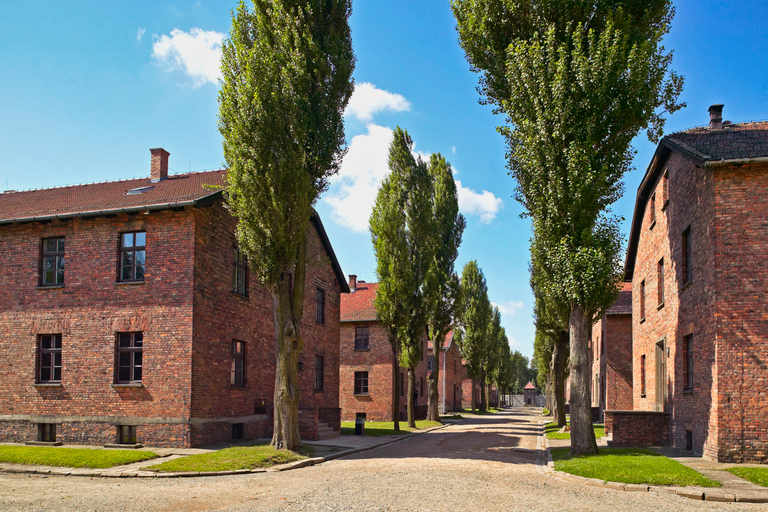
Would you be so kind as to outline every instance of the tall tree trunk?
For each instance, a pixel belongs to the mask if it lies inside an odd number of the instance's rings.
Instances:
[[[481,370],[479,379],[480,385],[480,395],[481,401],[479,405],[479,411],[486,411],[487,407],[485,400],[485,371]]]
[[[550,361],[550,369],[549,373],[547,377],[546,388],[546,406],[549,412],[549,416],[553,416],[553,421],[556,417],[555,404],[555,377],[554,379],[555,371],[555,356],[553,350],[553,354]]]
[[[555,395],[555,406],[554,421],[557,422],[558,427],[562,427],[566,425],[566,416],[564,411],[565,395],[565,347],[568,340],[568,333],[562,330],[554,345],[553,355],[554,369]]]
[[[433,369],[427,380],[428,390],[428,403],[427,420],[439,422],[440,421],[439,414],[439,390],[438,386],[439,382],[439,373],[441,348],[435,340],[432,340],[434,361]]]
[[[393,392],[392,403],[392,419],[394,426],[394,430],[399,433],[400,429],[399,423],[400,403],[400,377],[399,354],[397,349],[398,341],[396,337],[395,337],[394,341],[391,340],[393,355],[392,372],[393,385],[392,388]]]
[[[275,448],[296,451],[301,447],[298,416],[299,396],[298,373],[298,362],[303,343],[300,333],[300,326],[304,308],[304,298],[306,262],[306,234],[297,251],[297,259],[293,277],[287,273],[283,275],[281,281],[271,293],[273,304],[273,320],[275,331],[275,344],[276,366],[274,391],[273,432],[271,443]]]
[[[588,345],[588,338],[591,321],[579,305],[573,305],[569,316],[570,344],[570,377],[571,381],[570,406],[571,446],[570,455],[590,455],[598,453],[592,422],[590,392],[590,375]]]
[[[407,414],[408,426],[412,428],[416,428],[415,417],[415,392],[416,388],[415,383],[415,368],[408,368],[408,408]]]

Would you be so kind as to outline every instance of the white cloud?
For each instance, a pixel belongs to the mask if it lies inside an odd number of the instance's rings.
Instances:
[[[332,217],[338,224],[346,226],[357,232],[365,232],[368,228],[368,222],[380,183],[389,171],[387,163],[388,149],[393,137],[391,128],[370,124],[367,133],[353,137],[338,174],[332,180],[333,192],[327,195],[325,200],[332,207]]]
[[[508,344],[512,350],[521,348],[521,344],[514,339],[514,337],[508,335]]]
[[[456,147],[455,145],[451,147],[452,154],[456,154]]]
[[[464,213],[472,215],[479,215],[482,222],[489,225],[495,218],[497,213],[503,206],[502,198],[498,198],[492,193],[483,189],[482,193],[478,193],[469,188],[462,186],[460,180],[455,180],[456,182],[460,210]]]
[[[146,31],[146,29],[140,27],[138,30],[137,35],[137,41],[140,42],[141,42],[142,38]]]
[[[517,309],[523,309],[524,305],[523,301],[520,300],[516,301],[510,301],[499,303],[491,302],[492,306],[498,307],[499,310],[502,315],[506,315],[515,316]]]
[[[169,35],[162,35],[153,44],[153,58],[165,65],[171,70],[180,69],[186,74],[193,79],[194,86],[198,87],[208,82],[218,85],[220,76],[220,57],[222,43],[226,34],[213,31],[205,31],[199,28],[192,28],[188,33],[175,28]]]
[[[411,105],[402,95],[379,89],[372,83],[364,82],[355,85],[355,89],[350,99],[345,111],[345,115],[351,115],[364,122],[368,122],[372,121],[373,115],[386,110],[397,112],[406,111],[410,110]]]

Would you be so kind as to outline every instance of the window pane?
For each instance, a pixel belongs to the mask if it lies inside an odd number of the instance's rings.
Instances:
[[[136,263],[137,265],[141,264],[143,266],[145,263],[145,253],[144,249],[139,251],[135,251],[135,257]]]
[[[122,247],[133,247],[133,243],[134,235],[133,233],[124,233],[122,236]]]
[[[42,367],[41,366],[40,373],[40,380],[43,381],[50,381],[50,368]]]
[[[135,333],[133,334],[134,342],[133,346],[138,347],[142,347],[143,341],[143,333]]]
[[[134,370],[134,375],[133,380],[136,381],[141,381],[142,377],[142,368],[140,367],[135,367]]]
[[[134,365],[137,366],[142,366],[142,352],[139,351],[134,353]]]
[[[134,263],[134,252],[132,251],[125,251],[127,252],[122,252],[122,259],[121,264],[124,266],[132,266]]]
[[[56,381],[61,381],[61,368],[59,367],[54,369],[54,376],[53,380]]]
[[[135,246],[140,247],[146,246],[145,245],[145,239],[146,233],[144,232],[138,232],[140,233],[135,233]]]
[[[44,251],[45,253],[49,253],[56,252],[56,239],[50,239],[50,238],[44,240]]]
[[[63,270],[60,270],[56,271],[56,279],[55,284],[63,284],[64,282],[64,272]]]
[[[130,368],[128,367],[121,366],[118,370],[118,381],[125,382],[129,381],[130,379]]]
[[[43,270],[46,271],[53,269],[54,267],[55,258],[53,257],[45,257],[47,258],[43,258]]]
[[[64,252],[65,250],[65,240],[63,237],[56,240],[58,240],[57,246],[58,244],[57,251],[60,252]]]
[[[56,352],[54,353],[53,354],[53,358],[54,366],[57,367],[61,367],[62,363],[62,356],[61,352]]]
[[[118,362],[120,367],[129,367],[131,364],[131,353],[129,352],[121,352],[118,356]]]
[[[137,264],[136,268],[135,279],[138,280],[143,280],[145,276],[144,270],[144,266],[139,264]]]
[[[53,336],[53,346],[56,348],[61,349],[62,345],[62,336],[60,335],[57,335]]]
[[[129,347],[130,345],[131,338],[130,333],[120,333],[119,336],[119,346],[122,347]]]
[[[43,349],[47,349],[51,348],[52,338],[51,336],[41,336],[41,346]]]

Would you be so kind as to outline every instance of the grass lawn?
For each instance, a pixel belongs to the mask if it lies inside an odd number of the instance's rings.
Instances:
[[[400,421],[400,432],[394,431],[394,422],[379,422],[367,421],[365,424],[364,435],[375,437],[389,435],[403,435],[409,433],[414,430],[418,430],[441,425],[441,423],[437,422],[422,420],[416,421],[416,429],[412,429],[407,426],[407,422]],[[355,421],[348,421],[346,422],[341,422],[341,435],[354,435],[355,431]]]
[[[124,450],[63,448],[55,447],[40,447],[0,446],[0,462],[78,468],[107,468],[156,458],[158,454],[148,451]]]
[[[636,484],[665,485],[683,486],[694,485],[706,487],[721,487],[720,483],[705,477],[696,471],[649,449],[615,448],[601,448],[598,455],[567,458],[568,448],[551,449],[555,469],[579,476],[617,482]]]
[[[554,421],[549,423],[545,424],[545,432],[548,439],[570,439],[570,432],[562,433],[558,432],[560,429]],[[600,424],[593,424],[596,439],[604,437],[605,433],[604,429],[604,425]],[[565,424],[569,425],[569,421]]]
[[[542,415],[545,416],[549,416],[550,412],[549,409],[545,408],[543,408],[542,411]]]
[[[464,409],[460,412],[462,413],[469,414],[482,415],[491,414],[502,410],[503,409],[490,407],[486,410],[482,411],[478,409],[476,409],[474,413],[469,409]]]
[[[764,487],[768,487],[768,468],[735,467],[726,470],[737,476],[745,479],[751,482]]]
[[[278,450],[268,445],[257,445],[255,446],[232,447],[211,452],[173,459],[145,469],[170,472],[194,472],[227,471],[246,469],[265,468],[306,458],[305,456],[286,450]]]

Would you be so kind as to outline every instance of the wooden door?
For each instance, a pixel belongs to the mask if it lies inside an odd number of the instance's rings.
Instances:
[[[659,412],[664,412],[666,404],[666,383],[667,379],[666,360],[666,353],[665,342],[661,341],[656,346],[656,369],[655,367],[656,385],[655,410]]]

